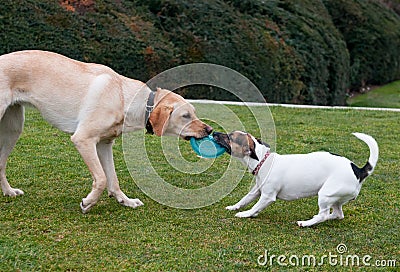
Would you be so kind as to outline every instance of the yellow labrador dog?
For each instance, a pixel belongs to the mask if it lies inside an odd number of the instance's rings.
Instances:
[[[109,196],[115,197],[120,204],[134,208],[144,204],[138,199],[130,199],[121,191],[114,167],[112,147],[115,138],[123,132],[135,131],[145,127],[159,136],[166,135],[175,135],[187,139],[191,137],[200,138],[209,135],[213,129],[196,117],[194,107],[177,94],[162,89],[152,92],[144,83],[120,75],[107,66],[91,63],[83,63],[52,52],[31,50],[12,53],[0,56],[0,179],[2,191],[5,196],[23,195],[23,191],[10,186],[6,178],[6,167],[7,159],[22,132],[24,120],[24,104],[30,104],[37,108],[48,122],[62,131],[72,134],[71,139],[89,169],[93,178],[92,191],[81,201],[81,208],[84,213],[94,206],[107,186]]]

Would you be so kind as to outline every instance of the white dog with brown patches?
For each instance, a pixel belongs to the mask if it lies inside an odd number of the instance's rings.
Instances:
[[[115,197],[120,204],[134,208],[144,204],[138,199],[130,199],[120,189],[114,166],[112,150],[113,140],[122,133],[146,128],[157,135],[177,135],[187,140],[191,137],[200,138],[210,135],[212,128],[196,118],[194,107],[177,94],[161,89],[153,92],[142,82],[119,75],[107,66],[91,63],[83,63],[52,52],[32,50],[12,53],[0,56],[0,181],[3,194],[7,196],[23,195],[23,191],[10,186],[6,177],[6,166],[7,160],[22,131],[24,120],[24,104],[30,104],[37,108],[45,119],[54,126],[65,132],[72,134],[71,139],[88,167],[93,179],[92,189],[86,198],[82,198],[81,211],[86,212],[95,204],[106,187],[110,196]]]
[[[251,135],[240,131],[235,131],[229,134],[214,133],[214,139],[226,148],[228,153],[242,161],[256,177],[255,185],[246,196],[234,205],[225,208],[229,210],[237,210],[244,207],[257,198],[260,197],[257,203],[249,210],[237,213],[236,217],[254,217],[277,199],[291,200],[318,195],[319,213],[309,220],[296,222],[299,226],[306,227],[332,219],[344,219],[342,205],[357,197],[364,181],[373,171],[378,160],[379,149],[377,143],[371,136],[360,133],[352,133],[358,138],[366,143],[370,150],[370,156],[368,161],[361,169],[346,158],[326,152],[315,152],[307,154],[300,154],[282,155],[270,152],[269,146]]]

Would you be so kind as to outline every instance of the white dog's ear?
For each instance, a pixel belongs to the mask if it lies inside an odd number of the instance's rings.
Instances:
[[[158,136],[162,136],[163,135],[166,128],[167,128],[170,116],[174,108],[171,106],[167,105],[159,104],[150,115],[149,120],[153,128],[154,133]]]
[[[250,149],[245,149],[243,153],[244,153],[245,156],[249,156],[249,157],[258,161],[259,160],[257,155],[256,154],[254,149],[253,151],[250,147]]]
[[[257,160],[257,161],[259,160],[256,154],[255,150],[256,146],[253,139],[251,135],[247,133],[247,143],[248,147],[246,149],[244,153],[251,158]]]
[[[257,138],[256,139],[258,143],[263,145],[269,148],[270,148],[270,145],[261,140],[262,139]]]
[[[258,161],[259,159],[255,152],[255,149],[254,151],[250,151],[250,156],[249,154],[250,158],[252,158]]]

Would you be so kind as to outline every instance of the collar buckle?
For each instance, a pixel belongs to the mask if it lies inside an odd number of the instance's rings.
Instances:
[[[157,90],[155,91],[151,91],[149,95],[146,103],[145,112],[145,126],[148,134],[154,134],[153,128],[149,120],[151,114],[155,107],[154,102],[155,95]]]

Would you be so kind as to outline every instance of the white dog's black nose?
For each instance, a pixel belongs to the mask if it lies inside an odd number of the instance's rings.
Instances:
[[[223,135],[227,136],[227,134],[224,134],[220,132],[214,132],[213,135],[212,135],[215,141],[219,142],[223,140]]]
[[[230,150],[231,150],[229,138],[227,134],[222,133],[218,132],[214,132],[213,135],[214,140],[219,144],[226,148],[228,153],[230,154]]]

